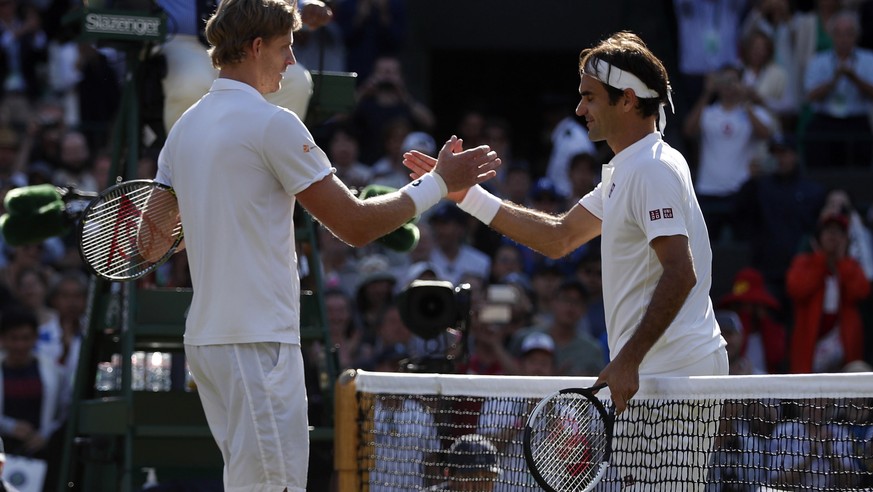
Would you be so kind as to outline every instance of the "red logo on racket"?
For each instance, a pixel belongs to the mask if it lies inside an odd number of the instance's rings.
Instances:
[[[111,266],[116,253],[125,260],[130,260],[130,256],[126,252],[127,249],[134,250],[136,245],[136,236],[138,225],[136,219],[140,217],[142,213],[136,206],[126,195],[122,195],[119,200],[119,208],[113,230],[112,240],[107,261],[107,267]],[[128,244],[128,248],[123,247],[125,239]]]

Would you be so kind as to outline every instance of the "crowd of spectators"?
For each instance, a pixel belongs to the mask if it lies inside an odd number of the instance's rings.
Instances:
[[[873,167],[873,0],[835,0],[673,0],[678,36],[679,73],[673,74],[676,115],[713,243],[736,241],[749,247],[749,264],[737,272],[730,293],[713,299],[728,340],[735,374],[839,371],[853,361],[873,362],[873,303],[869,294],[873,271],[873,198],[824,187],[807,176],[811,168],[869,170]],[[454,351],[455,371],[476,374],[528,374],[525,338],[534,335],[553,357],[536,374],[595,376],[608,360],[600,279],[599,245],[596,241],[557,261],[501,237],[447,202],[418,219],[420,237],[414,250],[400,253],[377,243],[355,250],[319,227],[317,238],[330,345],[316,344],[307,355],[323,363],[325,350],[343,368],[393,368],[402,360]],[[78,3],[58,0],[0,0],[0,197],[12,188],[47,183],[95,192],[110,184],[112,131],[124,82],[124,52],[77,39],[73,29],[59,20]],[[331,23],[297,33],[295,49],[301,64],[359,73],[355,108],[333,117],[314,132],[342,180],[355,189],[374,183],[399,188],[407,179],[401,154],[412,149],[434,154],[445,135],[433,134],[442,115],[407,85],[403,61],[410,5],[400,0],[335,0]],[[0,340],[3,344],[0,433],[9,451],[38,454],[64,417],[77,356],[84,332],[88,276],[77,256],[74,237],[68,235],[14,248],[0,239]],[[591,142],[571,103],[542,130],[551,143],[542,155],[516,155],[515,135],[506,116],[463,107],[454,130],[470,146],[488,143],[504,160],[497,178],[485,184],[495,195],[560,214],[599,183],[599,167],[611,157],[607,148]],[[471,285],[471,316],[466,336],[448,335],[439,340],[424,340],[403,324],[397,297],[416,278]],[[190,287],[183,252],[141,283],[141,287]],[[138,176],[153,177],[159,140],[142,150]],[[14,379],[42,378],[42,392],[23,391]],[[34,356],[14,352],[27,344]]]

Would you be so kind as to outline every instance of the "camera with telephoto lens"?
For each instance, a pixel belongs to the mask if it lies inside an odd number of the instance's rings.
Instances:
[[[454,353],[463,354],[471,313],[471,287],[466,282],[455,287],[451,282],[432,280],[415,280],[398,295],[397,301],[400,317],[412,333],[426,341],[434,341],[439,350],[435,352],[421,355],[402,362],[402,370],[410,372],[451,372],[457,358]],[[447,343],[438,343],[442,340],[452,336],[442,337],[446,334],[460,335],[460,350],[449,353],[450,348]]]

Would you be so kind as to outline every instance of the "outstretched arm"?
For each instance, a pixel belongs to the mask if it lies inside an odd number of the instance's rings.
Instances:
[[[360,247],[394,230],[416,215],[420,214],[425,210],[419,210],[412,196],[420,191],[415,184],[418,180],[397,191],[363,200],[358,198],[334,175],[330,175],[297,194],[298,200],[311,214],[340,239],[353,246]],[[495,176],[500,160],[486,145],[456,153],[449,150],[458,138],[454,137],[443,146],[433,171],[443,181],[447,191],[452,192],[468,188]],[[429,207],[438,201],[438,196],[433,200],[427,200],[424,205],[419,201],[419,206]],[[423,173],[419,178],[426,178]]]
[[[446,197],[456,202],[469,211],[465,204],[470,192],[492,203],[488,207],[497,207],[496,214],[485,223],[498,232],[551,258],[559,258],[565,256],[586,242],[601,234],[601,220],[577,203],[569,211],[559,215],[553,215],[506,201],[500,201],[479,186],[472,190],[468,188],[449,193]],[[429,171],[436,163],[436,159],[416,151],[404,153],[404,165],[411,170],[410,176],[414,179]],[[460,140],[451,148],[457,151],[462,143]],[[499,206],[493,201],[499,201]]]

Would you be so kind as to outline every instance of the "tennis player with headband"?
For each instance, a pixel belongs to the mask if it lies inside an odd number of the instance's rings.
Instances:
[[[700,410],[690,407],[676,412],[690,412],[656,424],[645,424],[646,417],[620,416],[639,388],[639,377],[663,376],[728,375],[728,358],[709,298],[712,256],[706,226],[692,184],[690,172],[684,157],[661,138],[666,122],[664,107],[671,104],[669,80],[664,66],[637,35],[621,31],[580,54],[580,101],[575,113],[586,120],[591,141],[605,141],[615,155],[603,169],[601,183],[564,214],[552,215],[501,200],[477,185],[466,192],[448,194],[460,207],[497,231],[552,258],[561,258],[597,236],[602,236],[603,290],[611,362],[600,372],[597,383],[607,383],[618,414],[611,470],[625,482],[638,483],[642,491],[664,486],[666,490],[689,490],[688,484],[670,486],[670,478],[658,476],[659,463],[697,463],[699,473],[705,473],[709,445],[671,442],[655,437],[643,451],[637,438],[634,450],[622,451],[625,436],[713,436],[717,428],[718,408],[706,417],[694,414]],[[406,153],[405,163],[414,177],[430,170],[435,160],[418,152]],[[622,421],[642,421],[636,428],[628,428]],[[632,405],[629,414],[645,411]],[[647,463],[646,467],[635,466],[634,459]]]
[[[292,34],[302,25],[295,3],[284,0],[222,0],[205,26],[212,62],[220,71],[209,92],[183,114],[171,130],[159,157],[157,180],[176,189],[193,283],[193,297],[184,333],[185,353],[212,433],[224,459],[224,490],[231,492],[305,492],[309,452],[306,392],[300,342],[300,294],[293,219],[296,200],[339,239],[359,247],[391,232],[442,199],[449,192],[467,188],[494,176],[501,161],[485,146],[458,153],[448,150],[455,137],[443,146],[436,169],[395,192],[360,200],[336,177],[328,159],[296,114],[268,102],[263,96],[279,90],[286,67],[295,63]]]

